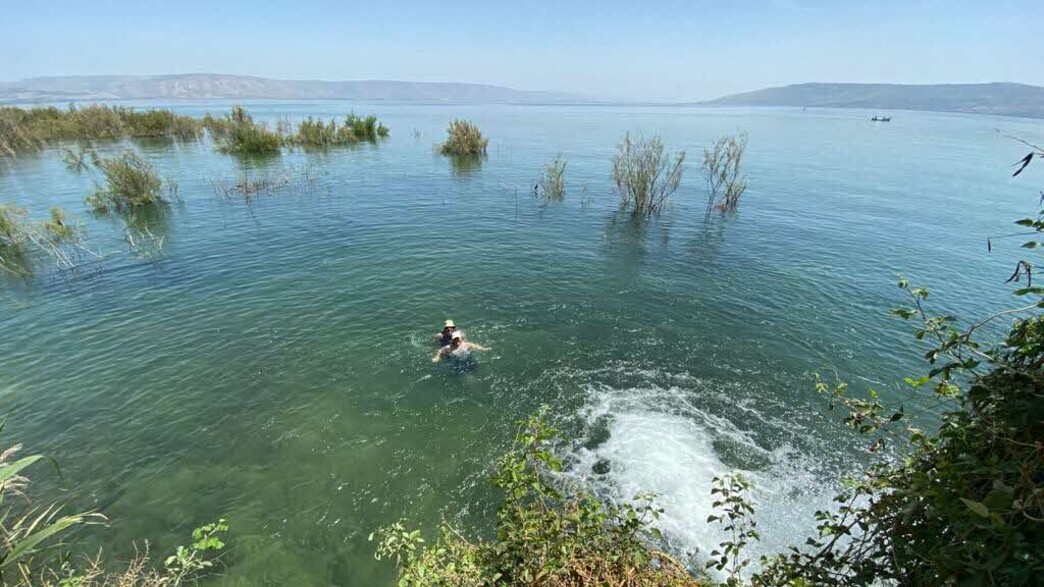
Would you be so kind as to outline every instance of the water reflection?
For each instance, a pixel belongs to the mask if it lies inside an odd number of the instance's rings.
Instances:
[[[474,174],[481,170],[485,157],[485,155],[453,155],[449,156],[452,171],[454,176],[463,177],[469,176]]]

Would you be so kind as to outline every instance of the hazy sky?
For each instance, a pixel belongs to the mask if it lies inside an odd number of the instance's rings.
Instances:
[[[737,0],[733,2],[669,1],[393,1],[370,2],[230,0],[39,1],[3,0],[0,40],[0,81],[43,75],[215,72],[293,79],[378,79],[475,82],[630,99],[690,100],[804,81],[847,81],[919,83],[1010,81],[1044,85],[1043,1],[875,1]]]

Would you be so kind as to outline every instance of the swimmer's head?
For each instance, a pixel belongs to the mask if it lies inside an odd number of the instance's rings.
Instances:
[[[451,337],[451,346],[457,346],[462,343],[462,335],[458,332],[454,332]]]
[[[456,330],[456,326],[452,320],[445,320],[443,328],[443,332],[452,332]]]

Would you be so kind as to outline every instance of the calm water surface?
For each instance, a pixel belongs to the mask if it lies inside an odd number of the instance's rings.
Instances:
[[[1044,142],[1044,124],[1028,120],[925,113],[895,113],[890,124],[871,124],[869,112],[620,107],[264,103],[251,106],[262,119],[375,112],[393,131],[386,143],[319,154],[289,153],[268,161],[242,161],[216,154],[211,143],[136,144],[163,175],[177,180],[183,204],[147,224],[163,244],[162,254],[149,262],[127,250],[121,221],[91,216],[82,204],[93,178],[68,171],[53,151],[0,168],[0,201],[17,201],[39,215],[58,204],[81,216],[103,261],[27,284],[7,283],[0,297],[0,408],[10,418],[3,441],[57,457],[64,477],[37,470],[35,495],[105,512],[112,524],[83,534],[85,549],[103,546],[118,559],[144,538],[160,554],[183,542],[191,528],[221,516],[232,524],[226,571],[213,585],[388,585],[392,569],[373,560],[367,534],[402,516],[430,529],[441,517],[482,529],[496,497],[485,482],[492,462],[510,444],[515,422],[546,403],[567,434],[562,449],[573,469],[609,498],[626,499],[639,491],[656,491],[667,511],[661,526],[676,553],[703,550],[719,537],[704,525],[713,475],[744,470],[754,479],[767,552],[813,528],[809,513],[828,504],[835,478],[861,460],[863,443],[846,433],[812,390],[806,372],[834,372],[861,388],[872,385],[917,407],[893,382],[921,370],[909,328],[886,315],[901,300],[896,273],[933,286],[938,309],[972,317],[1008,303],[1006,278],[1017,243],[986,253],[986,236],[1011,232],[1010,221],[1034,211],[1041,174],[1011,180],[1008,166],[1026,150],[995,131]],[[613,147],[627,130],[661,133],[670,147],[689,152],[685,180],[672,209],[644,223],[619,214],[609,175]],[[750,187],[734,217],[707,216],[698,165],[702,149],[717,135],[748,130]],[[471,373],[460,375],[430,363],[430,337],[445,317],[458,321],[472,340],[492,347]],[[431,152],[450,118],[471,117],[491,138],[488,159],[460,166]],[[568,195],[562,204],[543,204],[529,194],[543,164],[559,152],[568,158]],[[247,201],[219,189],[241,177],[273,179],[278,187]],[[227,104],[177,104],[188,113],[220,112]],[[600,459],[610,465],[607,475],[591,472]]]

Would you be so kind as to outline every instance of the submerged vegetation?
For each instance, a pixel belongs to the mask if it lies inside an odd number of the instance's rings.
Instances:
[[[723,212],[732,212],[737,208],[740,197],[746,189],[747,180],[741,169],[742,160],[748,141],[748,133],[742,132],[735,136],[722,136],[715,141],[711,149],[704,149],[703,171],[708,187],[708,207],[712,206]]]
[[[670,197],[678,188],[681,182],[685,152],[681,150],[671,158],[662,140],[657,134],[648,140],[640,135],[633,139],[631,134],[627,133],[613,158],[613,178],[622,199],[621,206],[630,208],[634,215],[657,213],[668,203]]]
[[[653,587],[696,587],[700,585],[677,560],[652,548],[648,539],[657,532],[648,526],[661,513],[644,499],[637,505],[617,505],[605,502],[580,487],[567,487],[555,481],[554,475],[562,470],[562,462],[554,455],[551,444],[556,434],[541,414],[521,424],[512,450],[501,461],[491,483],[505,493],[497,514],[495,538],[468,540],[444,521],[439,540],[427,546],[417,530],[409,530],[403,521],[384,528],[370,536],[378,541],[377,558],[395,559],[400,571],[399,585],[414,587],[479,587],[489,585],[563,587],[604,586]]]
[[[210,132],[222,153],[241,155],[270,155],[279,153],[283,140],[279,134],[269,129],[262,123],[256,122],[251,114],[241,106],[234,106],[228,115],[221,117],[214,117],[208,114],[204,118],[202,124]]]
[[[537,194],[548,200],[556,201],[560,201],[564,199],[566,186],[565,179],[565,173],[568,161],[559,154],[545,165],[543,172],[535,188]]]
[[[33,275],[36,263],[45,259],[54,261],[59,268],[73,267],[73,247],[78,243],[81,231],[79,227],[69,223],[65,211],[60,208],[51,208],[49,220],[43,221],[30,221],[26,210],[13,204],[0,204],[0,273],[18,277],[29,277]]]
[[[139,110],[128,107],[95,104],[81,107],[71,105],[64,109],[53,107],[35,107],[26,109],[10,106],[0,107],[0,156],[12,156],[16,154],[38,152],[49,142],[154,137],[169,137],[183,139],[199,138],[204,128],[200,120],[164,109]]]
[[[104,175],[105,184],[86,197],[86,202],[94,211],[103,213],[111,211],[126,212],[145,207],[168,204],[168,200],[163,193],[164,183],[149,163],[135,152],[128,150],[119,156],[97,159],[97,166]]]
[[[294,146],[313,149],[323,149],[340,146],[352,145],[364,141],[374,143],[388,135],[388,129],[378,121],[377,116],[360,117],[354,114],[349,114],[343,124],[339,124],[333,119],[325,121],[321,118],[315,118],[309,117],[298,124],[296,132],[285,139],[288,144]]]
[[[472,122],[462,119],[454,119],[447,128],[447,138],[445,142],[439,145],[438,150],[442,155],[461,156],[477,156],[486,154],[488,143],[488,138],[484,137],[479,128]]]

